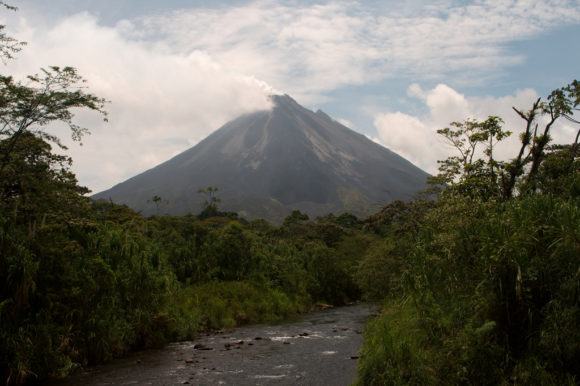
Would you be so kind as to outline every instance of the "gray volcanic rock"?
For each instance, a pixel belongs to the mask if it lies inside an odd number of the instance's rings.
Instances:
[[[313,217],[330,213],[336,214],[347,211],[359,216],[375,213],[380,206],[397,199],[411,199],[424,187],[428,174],[398,155],[335,121],[321,111],[313,112],[301,106],[288,96],[272,96],[274,106],[271,111],[260,111],[242,116],[226,124],[192,148],[149,170],[94,196],[127,205],[146,214],[156,213],[155,205],[149,201],[156,195],[167,201],[161,204],[160,211],[171,214],[199,213],[205,198],[198,193],[199,188],[219,187],[220,210],[237,212],[248,219],[261,218],[280,223],[292,209],[299,209]]]

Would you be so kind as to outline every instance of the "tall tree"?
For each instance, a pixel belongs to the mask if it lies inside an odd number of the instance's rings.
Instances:
[[[55,143],[61,148],[65,148],[57,137],[48,131],[46,127],[55,122],[65,123],[71,131],[73,140],[80,141],[83,135],[88,133],[88,129],[80,126],[73,121],[73,108],[87,108],[98,112],[106,116],[104,108],[106,101],[102,98],[85,92],[83,85],[85,81],[74,68],[53,66],[48,69],[42,69],[40,74],[28,76],[26,83],[15,80],[11,75],[0,75],[0,140],[8,140],[8,144],[4,148],[0,154],[0,173],[4,170],[10,161],[11,155],[24,133],[30,132],[47,141]]]
[[[509,200],[515,193],[535,192],[538,188],[538,175],[545,160],[551,139],[550,132],[556,122],[562,118],[576,124],[580,123],[574,116],[580,102],[580,82],[575,80],[568,85],[553,91],[544,101],[539,97],[528,111],[512,108],[525,122],[525,127],[520,136],[521,145],[516,157],[507,162],[500,162],[494,156],[494,150],[497,143],[512,133],[503,130],[501,117],[491,116],[484,122],[469,119],[463,122],[454,122],[447,128],[436,131],[441,135],[456,149],[458,154],[439,162],[439,174],[429,179],[429,183],[463,195],[476,196],[485,198],[496,197]],[[580,136],[580,129],[571,145],[563,150],[571,153],[570,162],[574,162]],[[486,159],[478,158],[476,154],[482,145]]]
[[[0,25],[0,58],[4,61],[8,59],[13,59],[13,55],[20,51],[22,46],[26,44],[25,42],[21,42],[14,38],[7,35],[4,31],[5,27],[4,25]],[[9,10],[16,11],[17,9],[16,7],[9,5],[2,1],[0,1],[0,8],[3,7]]]
[[[79,125],[73,121],[75,108],[87,108],[102,114],[106,120],[106,112],[104,108],[106,100],[86,92],[84,85],[85,81],[73,67],[65,67],[51,66],[37,74],[27,76],[25,80],[17,80],[11,75],[0,74],[0,141],[8,140],[0,153],[0,175],[11,161],[11,155],[24,133],[29,132],[34,134],[46,141],[57,144],[60,148],[65,148],[57,137],[46,129],[54,122],[64,123],[71,131],[73,140],[80,141],[83,135],[88,134],[88,129]],[[5,26],[0,24],[0,57],[4,60],[12,59],[25,43],[7,35],[4,31]],[[9,10],[17,10],[17,8],[0,1],[0,7],[4,7]]]
[[[219,214],[218,206],[217,206],[221,199],[217,197],[217,193],[220,188],[208,186],[210,187],[199,189],[198,193],[206,196],[206,199],[202,203],[203,209],[200,214],[200,218],[206,218],[216,216]]]
[[[522,191],[534,191],[536,187],[536,179],[541,162],[545,159],[545,152],[547,145],[551,142],[550,132],[554,124],[558,119],[563,118],[576,124],[580,123],[574,116],[580,102],[580,82],[575,80],[567,86],[554,90],[544,102],[540,97],[535,101],[529,111],[525,111],[513,107],[514,111],[526,122],[525,130],[521,135],[521,145],[518,156],[505,165],[505,171],[502,176],[503,195],[506,199],[512,197],[518,178],[523,176]],[[575,138],[573,149],[577,147],[580,134],[580,129]],[[529,164],[528,172],[524,169]]]
[[[85,187],[78,186],[76,178],[69,168],[72,162],[71,158],[61,155],[53,154],[51,146],[47,142],[31,133],[25,132],[12,150],[11,161],[2,172],[0,182],[0,210],[4,209],[8,215],[18,222],[27,224],[29,235],[33,236],[37,228],[44,226],[48,217],[61,219],[63,213],[71,214],[82,207],[86,207],[86,199],[81,196],[89,192]],[[0,152],[4,151],[5,147],[13,144],[8,140],[0,141]]]
[[[438,161],[440,173],[436,176],[429,179],[430,184],[443,186],[450,185],[453,190],[465,195],[490,197],[499,195],[497,183],[498,169],[502,168],[502,163],[497,161],[494,157],[494,150],[497,143],[510,135],[510,131],[504,131],[502,127],[503,119],[491,115],[486,121],[480,122],[469,118],[463,122],[452,122],[448,128],[437,130],[438,134],[442,135],[448,143],[456,149],[459,155],[449,157],[445,160]],[[477,157],[477,152],[482,152],[487,159],[485,160]],[[485,148],[480,150],[481,146]]]

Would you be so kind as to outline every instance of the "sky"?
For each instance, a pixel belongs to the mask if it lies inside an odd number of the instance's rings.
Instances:
[[[388,148],[430,173],[437,172],[437,161],[454,153],[435,132],[455,121],[500,116],[513,134],[498,150],[500,157],[509,158],[517,151],[517,134],[524,126],[511,107],[529,110],[533,101],[577,79],[580,60],[580,1],[576,0],[430,0],[315,1],[311,0],[189,0],[6,0],[19,11],[0,10],[0,20],[9,35],[28,43],[14,59],[0,66],[3,72],[22,78],[49,66],[74,66],[86,80],[87,91],[107,99],[108,123],[94,112],[76,111],[76,121],[90,130],[79,145],[58,125],[49,129],[65,140],[79,182],[96,193],[105,190],[190,148],[231,119],[245,113],[270,108],[269,94],[288,94],[300,104],[313,110],[321,109],[336,120]],[[555,142],[571,143],[578,128],[563,122],[551,131]]]

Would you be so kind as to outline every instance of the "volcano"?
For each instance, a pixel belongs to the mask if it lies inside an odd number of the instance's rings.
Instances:
[[[248,219],[262,218],[279,224],[294,208],[306,213],[311,217],[348,212],[362,217],[376,212],[381,206],[398,199],[406,200],[414,198],[418,192],[425,187],[428,174],[397,154],[344,126],[321,111],[313,112],[301,106],[287,95],[271,96],[273,104],[272,110],[250,113],[228,122],[195,146],[161,164],[94,196],[95,199],[105,199],[128,206],[145,214],[155,214],[156,208],[151,199],[156,195],[163,199],[159,209],[164,213],[179,215],[201,212],[204,199],[198,192],[202,188],[217,187],[220,211],[234,211]]]

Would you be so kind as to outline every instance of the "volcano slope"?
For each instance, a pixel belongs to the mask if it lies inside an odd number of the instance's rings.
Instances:
[[[313,112],[301,106],[287,95],[274,95],[272,109],[244,115],[227,123],[195,146],[159,165],[94,196],[95,199],[104,199],[129,206],[145,214],[166,214],[181,215],[200,212],[205,198],[198,191],[209,186],[217,187],[221,211],[233,211],[248,219],[263,218],[277,224],[295,208],[313,217],[334,213],[349,212],[358,216],[364,216],[376,212],[379,207],[397,199],[411,200],[425,185],[428,174],[400,156],[337,122],[321,111]],[[161,201],[156,203],[151,200],[155,196],[161,197]]]

